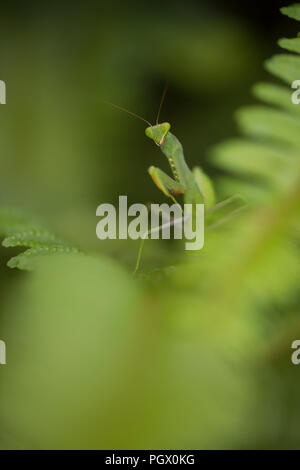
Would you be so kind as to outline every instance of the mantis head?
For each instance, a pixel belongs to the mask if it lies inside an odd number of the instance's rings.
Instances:
[[[145,132],[146,136],[153,140],[160,147],[163,143],[165,138],[171,127],[171,126],[167,121],[163,123],[152,126],[146,128]]]

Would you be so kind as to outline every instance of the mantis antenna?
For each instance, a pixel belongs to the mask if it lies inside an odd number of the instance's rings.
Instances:
[[[164,88],[161,99],[159,106],[156,120],[156,124],[158,124],[158,119],[159,121],[160,114],[162,107],[166,94],[168,87],[168,83],[166,83],[164,87]]]
[[[148,121],[135,113],[132,112],[128,110],[127,109],[113,103],[108,101],[104,101],[105,103],[110,105],[116,108],[133,116],[145,122],[151,127],[152,127],[152,124]]]

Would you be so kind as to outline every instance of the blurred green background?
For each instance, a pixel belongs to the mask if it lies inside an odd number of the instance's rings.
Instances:
[[[245,193],[252,195],[246,183],[254,180],[215,165],[209,150],[222,140],[238,134],[232,113],[240,106],[255,102],[249,89],[256,81],[269,79],[261,63],[278,50],[276,39],[297,34],[297,25],[279,14],[278,8],[287,2],[252,2],[248,6],[236,1],[192,1],[180,2],[100,1],[11,3],[0,8],[0,78],[7,84],[7,105],[0,107],[0,204],[31,213],[92,256],[73,255],[41,259],[33,273],[10,270],[4,263],[19,250],[1,248],[0,337],[7,342],[7,366],[0,366],[1,448],[260,448],[299,447],[297,389],[300,371],[290,363],[290,345],[300,332],[299,311],[299,204],[290,209],[287,185],[268,198],[257,196],[249,214],[210,236],[202,257],[187,261],[174,242],[150,241],[146,245],[142,262],[144,277],[131,279],[139,242],[96,239],[96,207],[103,202],[117,203],[119,195],[127,195],[129,202],[166,202],[145,171],[152,164],[168,171],[167,161],[145,136],[143,123],[103,102],[109,100],[154,122],[164,84],[170,83],[160,119],[170,121],[173,133],[182,141],[189,166],[201,165],[214,180],[219,201],[235,192],[237,184],[245,183]],[[262,185],[258,178],[253,185],[258,192]],[[267,170],[272,178],[273,166]]]

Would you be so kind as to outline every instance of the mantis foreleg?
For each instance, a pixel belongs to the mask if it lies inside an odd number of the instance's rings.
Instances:
[[[176,203],[174,195],[179,194],[183,194],[185,191],[185,187],[181,184],[173,179],[164,172],[158,168],[151,166],[148,171],[152,179],[158,188],[168,197],[169,197]]]

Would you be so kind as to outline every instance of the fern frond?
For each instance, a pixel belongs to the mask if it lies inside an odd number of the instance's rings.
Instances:
[[[39,222],[24,214],[10,209],[2,208],[0,211],[0,235],[4,236],[1,246],[8,247],[25,247],[29,249],[10,259],[7,264],[10,268],[31,269],[33,259],[38,256],[47,255],[71,253],[80,253],[81,251],[67,241],[46,229]]]
[[[300,78],[300,38],[284,39],[279,40],[279,46],[297,54],[277,54],[265,62],[266,69],[276,77],[284,81],[289,87],[283,85],[268,83],[259,83],[253,87],[253,95],[266,104],[245,107],[238,111],[236,115],[238,125],[242,132],[248,139],[237,139],[226,142],[216,147],[213,153],[212,158],[216,165],[236,176],[240,175],[245,179],[235,183],[241,193],[245,195],[252,202],[262,202],[268,200],[270,196],[283,194],[293,186],[300,175],[300,161],[299,157],[300,143],[300,106],[293,104],[291,99],[293,91],[291,84]],[[282,13],[300,21],[300,3],[291,6],[282,8]],[[231,177],[224,176],[221,180],[221,185],[226,189],[235,180]]]
[[[201,262],[187,267],[186,272],[180,274],[181,279],[186,279],[190,287],[194,279],[196,284],[195,291],[208,292],[207,299],[200,297],[201,307],[197,306],[198,311],[208,311],[216,323],[221,307],[228,313],[232,312],[238,323],[241,312],[262,311],[275,305],[284,306],[296,296],[300,278],[299,225],[300,195],[300,107],[292,103],[291,98],[294,90],[284,85],[261,83],[254,87],[254,95],[266,104],[244,107],[236,114],[238,125],[244,137],[231,139],[215,147],[212,154],[213,162],[225,171],[223,179],[224,196],[231,194],[235,190],[247,197],[252,205],[252,213],[245,215],[241,222],[221,233],[208,237],[201,258]],[[266,63],[266,68],[289,85],[295,80],[300,79],[300,56],[283,54],[275,56]],[[285,11],[300,21],[300,4]],[[294,47],[299,41],[291,42],[283,40],[280,45]],[[212,299],[214,292],[218,292],[217,299]]]

